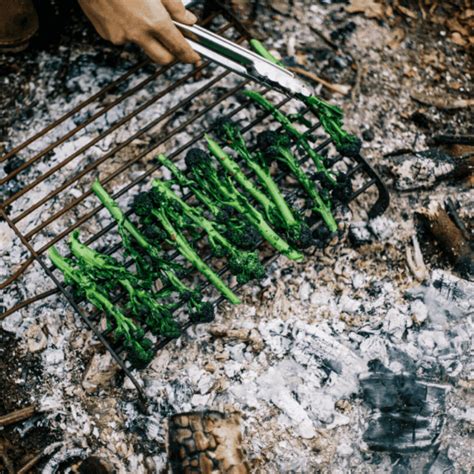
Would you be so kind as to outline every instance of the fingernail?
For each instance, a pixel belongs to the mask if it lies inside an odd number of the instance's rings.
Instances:
[[[186,10],[186,20],[190,22],[190,23],[194,23],[197,22],[198,18],[192,12],[188,10]]]

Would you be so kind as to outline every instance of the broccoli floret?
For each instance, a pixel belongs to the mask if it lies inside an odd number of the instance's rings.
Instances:
[[[311,96],[303,99],[307,104],[316,114],[324,129],[331,138],[338,152],[344,156],[351,157],[357,156],[359,154],[362,142],[359,138],[354,135],[350,134],[343,129],[342,119],[343,115],[342,110],[338,107],[330,104],[314,96]]]
[[[324,129],[331,138],[337,149],[343,156],[352,157],[359,155],[361,144],[361,140],[357,137],[345,131],[342,124],[343,114],[342,110],[338,107],[328,103],[315,96],[305,97],[307,96],[300,96],[300,99],[312,109],[316,114]],[[253,49],[264,58],[282,67],[285,67],[283,63],[272,56],[262,43],[255,39],[251,39],[250,43]]]
[[[170,218],[175,222],[179,222],[178,217],[183,215],[187,217],[193,226],[197,226],[203,229],[206,233],[215,257],[220,257],[229,256],[229,266],[232,273],[237,276],[239,282],[245,283],[264,274],[264,270],[259,261],[256,253],[248,252],[237,249],[219,230],[218,226],[212,221],[208,220],[198,208],[192,207],[184,201],[162,181],[158,180],[153,180],[153,188],[160,196],[160,202],[169,210],[171,203],[175,204],[180,207],[177,212],[179,216],[170,213]],[[246,260],[252,261],[252,265],[248,269],[245,266],[233,265],[232,262],[237,262],[239,258],[242,263]],[[187,226],[185,222],[180,229],[184,230]]]
[[[164,285],[169,286],[186,302],[191,318],[202,313],[202,296],[199,288],[193,289],[184,284],[179,275],[183,270],[181,266],[171,262],[161,256],[160,248],[156,245],[147,240],[132,222],[126,218],[120,208],[102,186],[99,181],[94,181],[92,188],[102,203],[117,222],[123,245],[127,252],[133,259],[143,279],[147,279],[150,287],[153,279],[159,277]],[[145,210],[152,203],[146,199],[139,204]]]
[[[232,206],[226,204],[219,200],[209,196],[200,189],[196,182],[188,177],[171,162],[165,155],[161,154],[157,158],[160,162],[170,170],[174,179],[180,186],[189,188],[200,202],[206,206],[212,216],[219,225],[218,230],[234,245],[244,250],[249,250],[254,248],[259,239],[259,234],[256,228]],[[199,170],[199,166],[205,167],[210,159],[206,153],[199,149],[190,149],[187,154],[185,160],[189,169],[195,168]]]
[[[231,172],[236,181],[261,204],[270,223],[276,227],[282,229],[289,241],[297,247],[306,241],[302,235],[306,232],[305,225],[296,213],[291,210],[275,181],[272,176],[265,160],[257,153],[252,154],[247,147],[244,139],[240,131],[232,121],[228,120],[219,123],[216,128],[216,134],[245,161],[246,165],[253,171],[271,199],[255,187],[252,181],[242,172],[234,172],[239,167],[230,157],[223,159],[222,153],[217,149],[216,144],[208,140],[210,150],[220,159],[226,170]]]
[[[173,320],[169,306],[158,302],[157,297],[153,292],[142,287],[142,283],[138,277],[130,272],[114,258],[100,253],[81,243],[78,238],[78,230],[71,235],[69,242],[71,250],[79,263],[81,269],[86,275],[90,275],[96,282],[104,282],[108,285],[114,286],[121,285],[128,295],[127,307],[130,311],[132,317],[146,322],[152,332],[157,335],[162,335],[166,337],[179,337],[180,333],[179,325]]]
[[[122,310],[111,302],[107,293],[97,285],[93,277],[83,271],[80,267],[76,266],[69,260],[63,257],[53,245],[48,252],[49,257],[52,262],[64,275],[66,281],[76,286],[83,294],[87,300],[97,308],[105,312],[110,325],[113,321],[114,327],[113,334],[118,339],[123,339],[125,346],[130,350],[130,358],[133,360],[138,360],[145,365],[150,362],[154,354],[149,344],[149,340],[144,337],[144,331],[130,318],[123,313]]]
[[[313,161],[316,167],[317,171],[324,173],[329,181],[335,183],[337,178],[326,168],[325,161],[323,157],[313,149],[307,138],[306,134],[300,131],[296,128],[288,117],[262,95],[260,93],[253,91],[246,91],[243,93],[265,110],[271,113],[276,120],[280,123],[289,136],[295,139],[297,146],[303,149]]]
[[[233,304],[237,304],[241,301],[227,286],[217,274],[202,260],[183,234],[182,230],[189,227],[193,228],[197,225],[193,218],[193,216],[182,212],[180,202],[172,198],[172,196],[178,196],[165,183],[155,179],[153,189],[145,195],[148,196],[140,198],[139,205],[139,212],[143,213],[146,208],[151,216],[152,215],[168,234],[167,242],[172,245],[203,275]]]
[[[297,159],[293,154],[289,146],[289,142],[288,138],[285,134],[276,132],[266,131],[258,135],[257,140],[258,145],[266,159],[270,162],[275,160],[279,162],[283,163],[287,166],[311,199],[313,203],[312,210],[321,216],[331,233],[337,231],[337,224],[331,212],[329,205],[318,190],[315,185],[301,167]],[[310,232],[307,227],[301,234],[305,242],[311,241]]]
[[[195,161],[194,156],[187,161],[193,165],[188,168],[189,173],[202,195],[205,195],[207,199],[232,207],[238,214],[255,228],[263,238],[269,242],[274,248],[291,259],[296,260],[301,260],[303,255],[290,247],[290,245],[272,229],[265,219],[265,216],[250,203],[247,197],[237,189],[228,175],[224,173],[219,173],[215,167],[212,157],[204,153],[199,153],[199,159]],[[219,153],[226,154],[219,146],[218,149]]]

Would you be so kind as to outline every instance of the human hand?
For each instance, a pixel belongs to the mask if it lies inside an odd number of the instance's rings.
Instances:
[[[193,50],[172,21],[175,20],[188,25],[194,24],[198,18],[185,8],[180,0],[79,0],[79,4],[98,32],[102,37],[118,45],[128,42],[132,42],[140,46],[153,61],[162,64],[168,64],[176,58],[186,63],[198,63],[200,59],[199,55]]]

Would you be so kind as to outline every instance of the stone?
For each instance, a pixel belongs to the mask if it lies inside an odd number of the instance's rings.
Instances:
[[[203,423],[204,431],[209,433],[212,432],[215,426],[215,421],[209,418],[205,418],[203,421]]]
[[[28,339],[28,348],[30,352],[35,352],[43,350],[47,347],[47,338],[40,326],[34,324],[26,331],[26,335]]]
[[[181,427],[187,427],[189,424],[189,420],[187,416],[183,415],[175,417],[174,418],[173,420],[175,424]]]
[[[211,474],[211,473],[213,469],[213,464],[211,460],[204,454],[200,454],[199,459],[199,465],[201,474]]]
[[[194,435],[194,439],[197,451],[203,451],[207,450],[209,446],[209,442],[208,440],[202,431],[196,431]]]
[[[208,438],[208,449],[214,449],[217,447],[217,443],[215,437],[211,434],[209,434],[207,440]]]
[[[192,416],[189,418],[189,422],[191,430],[194,432],[198,431],[202,431],[203,428],[200,416],[199,414]]]
[[[248,474],[249,472],[249,470],[246,465],[242,463],[242,464],[232,466],[231,468],[226,471],[229,474]]]
[[[191,430],[187,429],[178,429],[177,431],[176,429],[176,434],[175,439],[178,444],[183,444],[184,440],[191,438],[192,434]]]
[[[119,368],[118,364],[113,360],[110,354],[107,352],[103,354],[95,353],[90,362],[84,374],[82,382],[82,386],[87,393],[91,393],[100,388],[108,385],[118,372]]]
[[[193,438],[187,438],[189,439],[185,439],[182,444],[185,446],[188,452],[188,453],[192,453],[196,452],[196,445]]]

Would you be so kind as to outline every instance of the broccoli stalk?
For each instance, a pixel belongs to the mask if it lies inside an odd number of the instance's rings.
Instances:
[[[200,210],[189,205],[171,190],[168,184],[158,180],[154,180],[153,185],[161,197],[160,201],[172,215],[174,208],[176,202],[180,207],[179,212],[184,212],[194,225],[203,229],[207,235],[214,254],[219,257],[227,256],[229,260],[229,268],[232,274],[236,276],[239,283],[244,284],[253,279],[262,279],[265,275],[265,270],[259,261],[257,252],[243,251],[238,249],[223,235],[219,231],[218,227],[214,222],[207,219]],[[173,222],[177,222],[176,218]]]
[[[206,134],[205,136],[208,146],[210,152],[221,164],[224,168],[242,187],[246,191],[261,205],[268,221],[272,223],[277,216],[277,211],[273,202],[249,180],[239,166],[219,145],[219,144]]]
[[[258,147],[264,152],[264,157],[269,160],[277,159],[282,164],[286,165],[312,200],[313,202],[313,211],[319,213],[327,226],[330,232],[335,232],[337,229],[337,224],[329,208],[320,195],[315,185],[300,166],[297,159],[290,150],[290,143],[289,139],[286,135],[271,131],[266,131],[259,134],[257,138]]]
[[[72,283],[85,295],[86,299],[98,309],[105,312],[108,317],[113,319],[115,324],[114,335],[118,338],[124,338],[125,345],[130,351],[130,355],[133,361],[138,365],[147,365],[152,359],[154,354],[151,349],[152,343],[149,339],[145,338],[143,330],[138,326],[117,307],[110,300],[96,284],[93,278],[85,273],[79,268],[76,267],[60,254],[54,246],[49,249],[48,254],[51,261],[64,275],[66,283]]]
[[[160,154],[157,158],[162,164],[168,168],[181,188],[187,188],[192,191],[195,197],[206,207],[217,222],[224,236],[231,242],[238,247],[247,250],[254,248],[258,239],[259,234],[254,227],[231,207],[223,204],[210,198],[206,193],[202,192],[195,181],[189,178],[180,170],[165,155]],[[188,154],[198,153],[202,151],[197,149],[189,149]]]
[[[118,205],[105,190],[97,179],[93,184],[92,188],[102,203],[112,216],[118,222],[118,229],[124,246],[126,250],[136,263],[138,269],[143,277],[150,280],[160,276],[164,283],[168,283],[178,294],[182,298],[186,301],[191,318],[196,321],[211,321],[214,317],[214,309],[211,303],[203,301],[199,289],[192,289],[185,285],[177,275],[175,270],[176,266],[161,257],[160,251],[158,247],[150,243],[148,239],[144,237],[131,221],[127,219]],[[146,258],[133,244],[134,241],[152,262],[149,262]]]
[[[251,99],[256,102],[263,108],[272,114],[275,119],[280,123],[287,132],[297,140],[297,144],[303,148],[313,161],[318,171],[324,176],[328,183],[334,185],[336,184],[336,180],[332,173],[324,166],[324,158],[320,155],[312,148],[305,135],[296,128],[294,126],[290,119],[277,108],[263,96],[259,93],[254,91],[244,91],[244,94]]]
[[[195,181],[204,193],[214,200],[232,208],[240,214],[254,226],[265,240],[271,244],[274,248],[292,260],[300,261],[304,258],[301,253],[291,248],[289,244],[278,235],[270,226],[266,221],[264,215],[253,206],[249,201],[246,196],[239,192],[228,175],[224,173],[219,174],[213,165],[211,157],[201,150],[195,150],[193,154],[188,153],[186,157],[186,164],[188,169]]]
[[[186,227],[189,221],[188,216],[182,215],[174,210],[169,202],[163,194],[155,187],[148,193],[142,193],[135,199],[134,206],[134,210],[139,217],[146,218],[152,216],[159,222],[168,235],[167,241],[172,245],[203,275],[207,278],[210,283],[233,304],[239,304],[240,300],[221,279],[201,258],[193,248],[181,231],[181,228]]]
[[[107,287],[114,286],[118,283],[125,289],[128,295],[128,307],[135,318],[144,320],[154,334],[169,337],[179,337],[180,333],[179,325],[173,320],[169,305],[160,304],[156,299],[156,295],[144,289],[141,285],[140,280],[121,265],[113,257],[99,253],[80,242],[78,236],[78,231],[74,231],[69,240],[71,251],[78,261],[83,272],[91,276],[96,281]]]
[[[253,184],[242,172],[233,174],[238,183],[261,203],[266,211],[267,219],[277,227],[284,229],[289,241],[301,248],[308,247],[311,243],[310,232],[307,225],[294,215],[274,180],[266,163],[259,154],[252,155],[248,149],[241,133],[231,121],[225,121],[220,123],[217,129],[218,136],[244,160],[247,165],[256,175],[274,202],[270,202],[264,194],[264,203],[255,192],[256,188]],[[228,171],[236,169],[237,163],[234,167],[233,162],[213,140],[207,138],[210,151],[221,161]]]
[[[315,96],[300,96],[300,98],[306,105],[312,109],[318,118],[326,132],[330,136],[338,151],[344,156],[351,157],[358,155],[361,147],[361,142],[359,138],[354,135],[350,134],[343,129],[343,113],[341,109]],[[283,63],[275,58],[264,46],[260,41],[253,39],[249,43],[256,53],[271,62],[281,67],[285,67]]]

